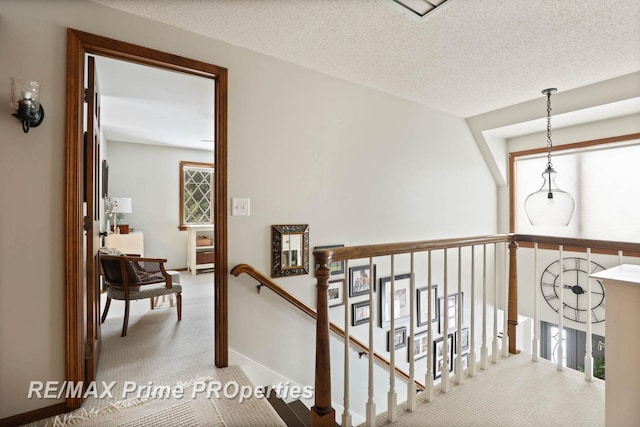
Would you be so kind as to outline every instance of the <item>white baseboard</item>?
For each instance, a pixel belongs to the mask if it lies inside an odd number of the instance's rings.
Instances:
[[[243,369],[248,378],[252,381],[254,385],[269,386],[283,385],[288,387],[295,386],[301,388],[308,386],[313,386],[313,384],[300,384],[295,381],[280,374],[232,349],[229,349],[229,363],[233,365],[238,365]],[[314,403],[313,398],[309,399],[300,399],[308,408],[312,407]],[[288,403],[295,399],[285,397],[283,400]]]
[[[309,385],[313,386],[313,384],[300,384],[276,372],[254,360],[232,349],[229,349],[229,365],[239,365],[254,385],[261,385],[266,386],[270,385],[285,384],[292,386],[304,387]],[[334,401],[332,405],[336,413],[336,422],[341,423],[342,413],[344,409],[342,405]],[[366,420],[362,414],[351,412],[353,425],[358,425],[362,423]],[[307,399],[303,398],[299,399],[310,409],[314,404],[314,398]],[[288,403],[294,399],[282,399]]]

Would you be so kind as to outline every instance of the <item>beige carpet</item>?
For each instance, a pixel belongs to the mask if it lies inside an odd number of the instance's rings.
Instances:
[[[436,391],[434,400],[427,402],[418,397],[417,412],[406,412],[406,405],[400,405],[398,421],[393,426],[463,426],[528,427],[555,426],[572,427],[605,426],[604,412],[605,384],[602,380],[585,381],[583,374],[572,370],[557,371],[555,366],[545,359],[532,364],[530,355],[520,354],[499,360],[498,364],[489,364],[488,369],[471,378],[466,378],[461,385],[453,385],[447,394]],[[378,416],[377,425],[387,425],[386,413]]]
[[[220,398],[203,392],[194,394],[192,389],[196,383],[218,382],[222,384],[234,381],[240,385],[251,385],[250,381],[239,367],[215,369],[213,344],[214,304],[213,273],[200,273],[196,277],[182,271],[183,301],[182,320],[178,323],[176,309],[170,306],[169,301],[161,301],[155,309],[150,311],[149,300],[132,301],[127,337],[120,337],[124,312],[124,302],[114,300],[102,329],[102,348],[97,377],[97,384],[115,382],[109,398],[88,397],[79,410],[30,425],[35,426],[153,426],[160,425],[183,426],[243,426],[284,425],[266,399],[248,399],[240,404],[239,397],[228,399],[220,392]],[[180,387],[186,391],[181,398],[163,396],[155,398],[144,391],[139,395],[136,391],[124,392],[126,386],[131,385],[167,387],[173,390]]]

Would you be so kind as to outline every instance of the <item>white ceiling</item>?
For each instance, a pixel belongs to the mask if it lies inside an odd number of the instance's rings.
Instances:
[[[213,150],[214,126],[214,81],[210,79],[102,57],[96,57],[96,67],[101,97],[101,127],[107,140],[173,146],[177,145],[194,149]]]
[[[542,97],[540,90],[552,86],[564,91],[627,74],[640,70],[640,1],[634,0],[451,0],[421,20],[411,19],[387,0],[192,0],[174,1],[152,0],[91,0],[95,2],[250,49],[404,98],[464,118]]]

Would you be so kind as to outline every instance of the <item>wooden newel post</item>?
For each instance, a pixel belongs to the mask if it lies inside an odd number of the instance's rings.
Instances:
[[[335,427],[335,411],[331,405],[331,384],[329,334],[328,299],[328,283],[330,274],[330,270],[328,266],[328,260],[322,260],[317,268],[315,273],[317,280],[317,312],[316,335],[316,355],[315,378],[315,404],[311,409],[311,426],[316,427],[322,427],[327,426]]]
[[[520,352],[516,347],[516,328],[518,324],[518,294],[517,271],[517,255],[518,243],[512,240],[509,245],[509,290],[508,313],[508,326],[509,348],[509,352],[513,354],[517,354]]]

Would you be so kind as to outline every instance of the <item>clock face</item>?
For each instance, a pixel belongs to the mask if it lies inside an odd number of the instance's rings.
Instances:
[[[540,286],[542,294],[548,304],[554,311],[559,312],[561,295],[564,307],[562,317],[581,323],[586,323],[589,315],[593,324],[605,321],[605,291],[600,280],[591,280],[591,304],[588,300],[588,291],[589,275],[605,269],[595,262],[588,263],[584,258],[571,257],[564,258],[562,264],[564,286],[561,286],[560,279],[561,266],[560,261],[553,262],[545,269],[541,276]]]

